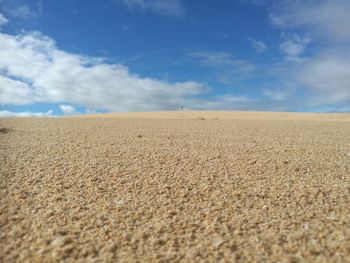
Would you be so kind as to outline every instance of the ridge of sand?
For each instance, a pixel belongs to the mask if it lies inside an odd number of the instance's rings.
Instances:
[[[265,112],[243,111],[159,111],[157,112],[129,112],[107,113],[80,115],[73,116],[80,118],[108,118],[131,119],[202,119],[216,119],[227,120],[231,119],[252,120],[302,120],[325,121],[350,121],[350,113],[308,113],[286,112]]]

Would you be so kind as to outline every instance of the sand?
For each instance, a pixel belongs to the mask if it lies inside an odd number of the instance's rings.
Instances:
[[[255,113],[225,112],[163,112],[159,113],[125,113],[62,118],[0,118],[0,262],[256,262],[350,262],[350,114]]]

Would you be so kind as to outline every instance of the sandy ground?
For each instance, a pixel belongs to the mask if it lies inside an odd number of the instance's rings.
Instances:
[[[185,112],[162,113],[107,114],[99,117],[35,119],[0,119],[0,262],[48,262],[63,261],[72,262],[314,262],[350,262],[350,114],[324,114]]]

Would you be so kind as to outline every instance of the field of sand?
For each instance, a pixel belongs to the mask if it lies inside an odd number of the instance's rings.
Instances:
[[[54,262],[58,261],[77,262],[350,262],[350,114],[255,113],[229,112],[163,112],[159,113],[124,113],[61,118],[0,118],[0,262]]]

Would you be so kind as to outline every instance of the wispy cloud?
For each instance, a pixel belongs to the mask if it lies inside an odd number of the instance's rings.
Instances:
[[[297,80],[303,85],[311,89],[315,94],[313,102],[315,104],[340,103],[344,102],[350,105],[350,56],[345,54],[340,54],[331,52],[329,54],[322,52],[308,61],[302,64],[297,70]]]
[[[267,50],[267,46],[264,42],[253,39],[255,38],[249,37],[248,38],[248,39],[251,43],[252,47],[254,48],[256,52],[260,54],[261,53],[265,52]]]
[[[0,12],[0,30],[1,28],[1,27],[7,23],[8,23],[8,19],[2,14]]]
[[[9,16],[13,18],[26,19],[31,19],[35,17],[36,17],[37,14],[27,5],[23,5],[15,8],[9,9],[8,12]]]
[[[229,53],[225,52],[211,52],[203,51],[200,51],[196,52],[190,53],[190,56],[199,59],[202,64],[209,66],[221,66],[234,65],[237,63],[236,62]]]
[[[193,52],[189,54],[192,58],[198,59],[201,64],[205,66],[214,67],[233,67],[241,72],[249,72],[255,69],[255,65],[249,62],[244,60],[236,59],[229,53],[225,52],[216,52],[200,51],[198,52]]]
[[[287,60],[296,61],[301,59],[300,57],[305,50],[307,46],[310,43],[311,39],[309,37],[305,36],[300,36],[299,34],[293,33],[295,34],[283,34],[283,41],[280,45],[280,49],[285,55]]]
[[[285,101],[289,99],[287,98],[291,95],[291,91],[290,90],[282,89],[265,89],[264,91],[263,89],[263,94],[273,100],[278,101]]]
[[[299,62],[293,65],[287,64],[284,66],[289,69],[283,77],[288,78],[307,90],[311,95],[305,99],[305,104],[314,106],[326,104],[341,105],[350,104],[350,56],[348,55],[350,51],[350,17],[348,13],[350,9],[350,2],[342,0],[312,0],[308,1],[294,0],[284,0],[272,8],[273,12],[270,15],[271,24],[284,31],[282,35],[283,41],[280,46],[281,51],[284,52],[286,60],[292,62]],[[305,55],[306,46],[310,44],[311,38],[317,47],[311,54]],[[290,33],[291,29],[296,33]],[[289,34],[284,32],[289,30]]]
[[[181,0],[118,0],[116,1],[120,1],[129,8],[133,10],[136,9],[136,10],[149,11],[158,14],[158,15],[167,16],[178,18],[182,18],[185,14],[185,9],[180,1]]]
[[[349,109],[346,105],[350,105],[350,55],[350,21],[348,13],[350,9],[350,2],[343,0],[311,0],[307,1],[299,0],[265,1],[243,0],[244,2],[267,7],[271,25],[277,29],[281,30],[281,41],[278,46],[284,57],[283,61],[274,62],[266,65],[266,72],[280,85],[263,88],[263,95],[277,102],[289,103],[295,107],[311,108],[327,106],[326,109]]]
[[[235,59],[234,56],[227,52],[211,51],[200,51],[194,52],[188,54],[190,58],[199,63],[199,65],[209,68],[216,79],[220,83],[226,85],[233,85],[238,83],[236,82],[245,78],[255,71],[256,67],[255,65],[249,61],[240,59]]]
[[[1,19],[1,15],[0,16],[0,30],[1,28],[1,21],[17,26],[21,26],[28,29],[35,24],[38,23],[42,10],[43,4],[43,0],[37,0],[36,4],[32,5],[28,4],[28,1],[18,0],[0,0],[0,12],[1,13],[3,18],[5,17],[5,20]]]
[[[269,4],[271,0],[240,0],[241,2],[245,4],[249,4],[259,6],[264,6]]]
[[[66,115],[71,115],[75,113],[76,113],[76,111],[75,107],[71,105],[61,104],[60,103],[59,107],[62,112]]]
[[[270,19],[273,25],[285,29],[294,29],[303,28],[311,34],[321,37],[325,40],[332,42],[333,41],[344,41],[345,39],[350,40],[350,18],[349,14],[350,6],[350,1],[344,0],[311,0],[307,1],[301,0],[286,0],[278,2],[280,3],[274,6],[273,11],[270,15]]]
[[[0,111],[0,117],[54,117],[53,112],[52,110],[48,110],[47,112],[28,112],[30,111],[22,112],[4,111]]]

